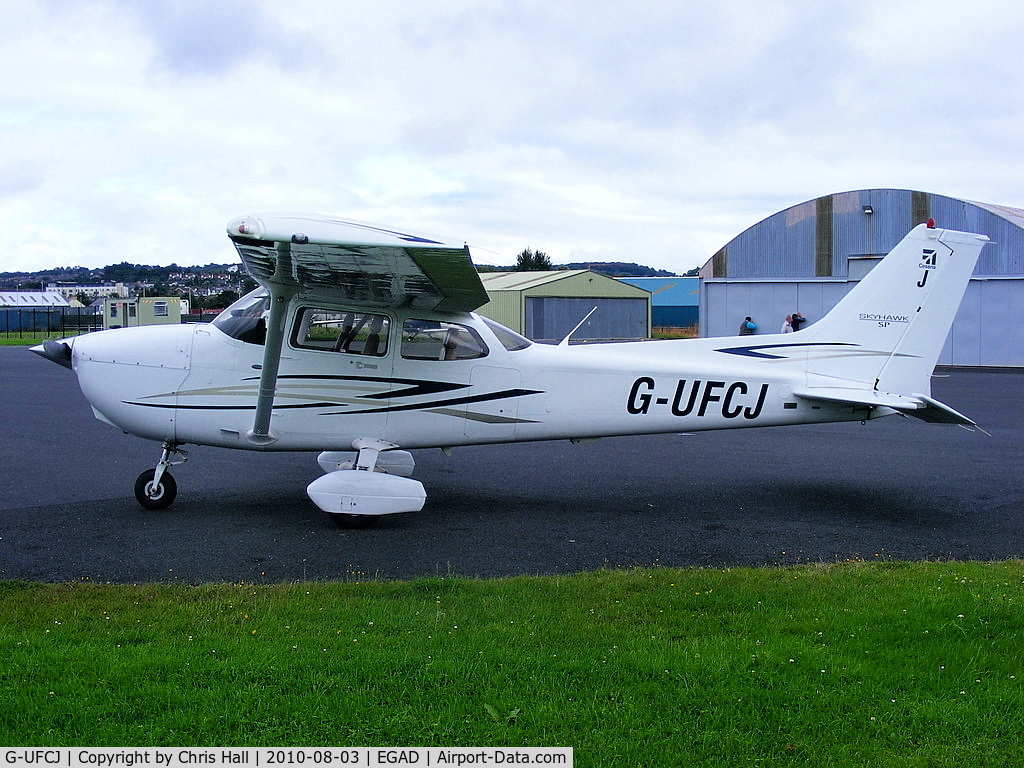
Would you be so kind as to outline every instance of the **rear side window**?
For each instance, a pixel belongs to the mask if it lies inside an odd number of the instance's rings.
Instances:
[[[473,329],[463,325],[441,321],[410,319],[403,325],[401,353],[403,358],[418,360],[435,360],[444,361],[474,359],[485,357],[488,353],[487,347]]]
[[[298,348],[320,350],[381,357],[387,354],[390,320],[386,315],[349,311],[328,310],[308,307],[301,309],[292,336],[292,345]]]

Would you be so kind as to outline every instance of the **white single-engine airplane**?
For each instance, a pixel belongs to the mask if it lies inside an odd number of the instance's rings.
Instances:
[[[489,300],[465,245],[321,216],[257,214],[233,220],[226,229],[248,271],[262,286],[225,310],[212,324],[134,327],[45,342],[34,351],[73,370],[97,418],[129,433],[163,443],[159,463],[139,476],[134,491],[144,508],[164,508],[174,500],[177,486],[167,468],[188,458],[180,446],[190,443],[258,451],[318,451],[324,474],[308,486],[309,497],[343,527],[364,526],[383,515],[421,510],[426,496],[408,449],[499,443],[866,420],[898,413],[927,421],[974,426],[973,421],[930,397],[930,378],[986,236],[918,225],[820,321],[796,333],[685,340],[626,342],[570,346],[537,344],[472,311]]]

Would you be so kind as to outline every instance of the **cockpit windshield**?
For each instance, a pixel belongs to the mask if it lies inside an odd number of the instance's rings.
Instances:
[[[506,327],[489,318],[481,316],[481,318],[508,351],[516,351],[529,347],[532,343],[529,339]]]
[[[239,299],[218,315],[212,324],[227,335],[248,343],[262,344],[265,342],[266,328],[265,313],[269,311],[270,301],[268,292],[261,287]]]

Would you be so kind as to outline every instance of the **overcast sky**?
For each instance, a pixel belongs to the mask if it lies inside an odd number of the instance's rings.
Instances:
[[[295,211],[331,214],[468,241],[478,263],[511,264],[524,246],[546,251],[554,262],[622,260],[680,272],[699,265],[738,233],[781,209],[825,194],[872,187],[908,188],[1024,208],[1024,88],[1021,83],[1024,5],[1001,0],[695,1],[311,0],[4,0],[0,39],[0,228],[4,241],[0,272],[121,262],[188,265],[237,261],[223,228],[230,218],[254,211]]]

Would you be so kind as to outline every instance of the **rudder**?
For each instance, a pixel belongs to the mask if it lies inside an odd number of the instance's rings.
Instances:
[[[988,238],[982,235],[927,227],[923,224],[916,227],[821,320],[798,334],[801,342],[811,342],[818,351],[807,358],[808,387],[824,387],[856,383],[877,391],[901,394],[930,393],[930,378],[946,339],[978,257]],[[822,345],[841,347],[829,354]]]

